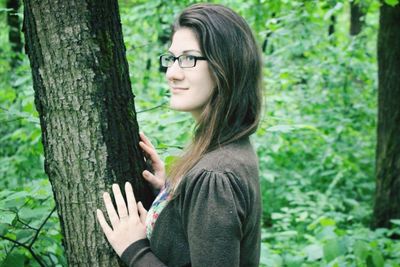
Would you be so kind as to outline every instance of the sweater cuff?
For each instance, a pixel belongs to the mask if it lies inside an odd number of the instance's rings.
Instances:
[[[148,252],[150,248],[150,243],[148,239],[147,238],[145,239],[141,239],[133,243],[126,249],[125,249],[121,255],[121,259],[124,263],[128,265],[133,262],[138,258],[144,253]]]

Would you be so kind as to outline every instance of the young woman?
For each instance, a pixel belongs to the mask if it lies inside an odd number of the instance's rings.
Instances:
[[[260,251],[260,224],[261,206],[257,159],[248,138],[257,128],[261,106],[261,73],[262,65],[260,53],[250,29],[244,19],[227,7],[213,4],[196,4],[185,9],[178,17],[173,27],[172,42],[168,52],[160,57],[160,65],[166,68],[166,76],[171,93],[170,105],[172,109],[190,112],[196,120],[196,129],[191,144],[166,178],[164,166],[154,148],[142,133],[140,146],[152,161],[154,173],[144,171],[143,176],[156,188],[161,190],[149,211],[145,210],[140,202],[136,204],[131,185],[126,183],[127,207],[117,184],[112,186],[117,208],[116,212],[108,193],[104,193],[104,200],[111,226],[106,221],[102,212],[97,210],[98,220],[107,238],[117,253],[128,266],[228,266],[258,266]]]

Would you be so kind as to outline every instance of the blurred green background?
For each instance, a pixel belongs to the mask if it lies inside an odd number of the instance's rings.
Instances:
[[[263,51],[265,92],[264,97],[265,107],[261,124],[252,140],[259,157],[263,203],[261,266],[400,266],[400,242],[387,237],[395,233],[400,234],[400,220],[393,220],[394,228],[370,230],[369,223],[371,219],[375,186],[374,178],[377,101],[377,74],[376,41],[378,28],[379,1],[358,1],[364,13],[362,31],[356,35],[350,35],[350,2],[345,0],[309,1],[269,0],[227,0],[213,2],[227,5],[242,15],[250,24]],[[51,266],[65,266],[58,219],[50,185],[42,167],[44,159],[38,115],[35,110],[30,66],[26,55],[13,53],[8,38],[7,14],[6,1],[0,0],[0,102],[0,266],[39,266],[33,257],[32,251]],[[119,3],[132,85],[140,128],[149,136],[163,158],[168,162],[189,140],[194,125],[190,115],[168,110],[168,91],[164,76],[158,70],[158,56],[168,48],[169,26],[178,12],[195,1],[175,0],[124,1]],[[16,240],[25,246],[15,244],[6,239]],[[22,21],[22,7],[17,14]],[[13,60],[19,63],[12,67]]]

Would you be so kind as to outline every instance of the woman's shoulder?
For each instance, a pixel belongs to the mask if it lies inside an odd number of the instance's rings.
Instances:
[[[244,138],[239,140],[217,148],[212,151],[205,154],[199,161],[187,174],[185,178],[190,181],[198,178],[207,176],[220,177],[229,177],[232,179],[238,180],[242,183],[254,182],[258,183],[258,160],[253,148],[248,138]]]
[[[228,144],[217,148],[212,151],[205,154],[194,167],[194,169],[202,169],[210,171],[221,172],[229,172],[236,173],[237,171],[241,171],[248,168],[253,169],[258,169],[258,160],[253,148],[250,142],[249,138],[244,138]]]

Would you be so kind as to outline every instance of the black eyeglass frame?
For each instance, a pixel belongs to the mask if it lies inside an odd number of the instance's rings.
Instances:
[[[160,68],[166,68],[171,67],[176,60],[178,60],[178,64],[180,68],[192,68],[196,66],[198,60],[208,60],[206,57],[190,55],[183,54],[177,57],[174,56],[170,54],[162,54],[164,55],[160,55],[159,60],[160,64]],[[182,57],[190,57],[194,58],[194,62],[193,66],[187,67],[185,67],[181,66],[181,63],[180,58]],[[164,57],[171,57],[173,60],[171,65],[169,66],[163,66],[162,62],[162,58]]]

